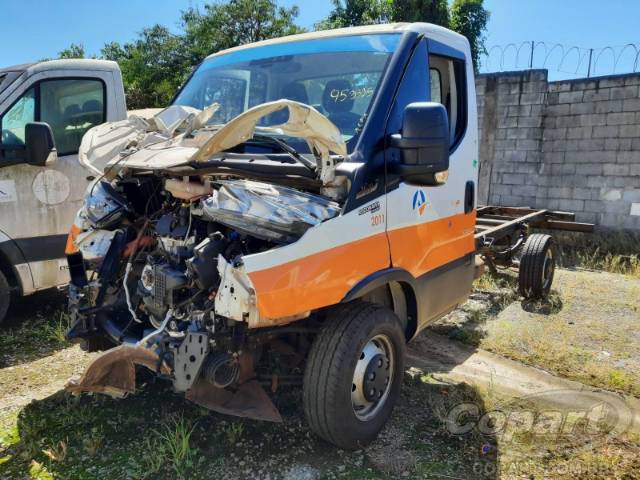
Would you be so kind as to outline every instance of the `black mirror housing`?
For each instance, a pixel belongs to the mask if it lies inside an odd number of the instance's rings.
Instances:
[[[54,138],[51,128],[47,123],[41,122],[26,123],[25,130],[25,144],[26,152],[25,159],[27,163],[36,166],[46,166],[49,158],[55,158],[56,150]],[[54,157],[50,157],[53,152]]]
[[[436,173],[448,171],[449,165],[449,123],[446,108],[441,104],[433,102],[417,102],[407,105],[404,111],[402,127],[402,133],[391,135],[390,140],[390,146],[400,149],[400,162],[390,165],[391,172],[401,175],[407,182],[426,185],[436,185],[443,182],[436,178]]]

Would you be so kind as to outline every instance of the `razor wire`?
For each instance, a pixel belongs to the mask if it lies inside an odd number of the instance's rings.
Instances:
[[[586,48],[542,41],[524,41],[519,43],[511,43],[504,45],[495,45],[489,48],[480,56],[480,73],[488,73],[506,71],[532,69],[543,69],[577,77],[587,77],[640,72],[640,43],[631,43],[615,46],[607,46],[599,48]]]

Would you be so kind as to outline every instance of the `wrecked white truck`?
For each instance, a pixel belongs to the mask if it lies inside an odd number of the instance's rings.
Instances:
[[[172,381],[175,389],[194,402],[220,412],[273,421],[281,420],[267,393],[285,384],[302,384],[304,409],[309,425],[321,437],[343,448],[359,448],[374,439],[389,417],[402,383],[405,344],[430,322],[446,314],[466,299],[476,272],[476,192],[478,151],[473,68],[466,38],[428,23],[372,26],[303,34],[235,48],[208,56],[176,96],[171,106],[149,120],[134,118],[93,128],[83,138],[79,160],[102,174],[88,190],[66,245],[71,278],[69,297],[74,322],[68,334],[90,350],[106,350],[69,389],[75,392],[101,392],[119,396],[134,393],[136,366],[141,365]],[[525,265],[525,291],[543,294],[552,284],[554,260],[548,235],[533,235]],[[510,220],[504,225],[522,230],[524,225]]]

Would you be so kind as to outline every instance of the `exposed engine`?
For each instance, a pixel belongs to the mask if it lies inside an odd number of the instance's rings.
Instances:
[[[264,251],[295,241],[309,228],[339,213],[339,204],[321,196],[285,187],[244,180],[219,180],[212,184],[147,176],[127,179],[114,186],[102,185],[100,194],[115,198],[109,205],[109,222],[105,225],[98,222],[99,202],[78,215],[85,228],[77,242],[79,252],[69,257],[72,280],[70,295],[72,311],[77,320],[69,335],[87,339],[90,347],[92,337],[106,334],[114,344],[124,344],[154,351],[159,363],[168,364],[175,390],[188,391],[200,377],[219,389],[237,382],[243,373],[241,365],[253,367],[259,347],[244,348],[252,339],[247,336],[247,323],[215,306],[229,297],[236,303],[241,303],[233,282],[222,278],[227,268],[241,266],[243,255]],[[96,242],[96,236],[110,241]],[[243,352],[251,358],[240,359]]]

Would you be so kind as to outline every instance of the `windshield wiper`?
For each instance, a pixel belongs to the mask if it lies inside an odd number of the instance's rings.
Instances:
[[[267,135],[254,134],[252,140],[263,143],[267,143],[278,147],[284,152],[289,154],[293,158],[300,163],[307,167],[311,172],[316,173],[317,171],[317,166],[311,161],[301,155],[292,147],[288,144],[282,140],[276,137],[272,137]]]

